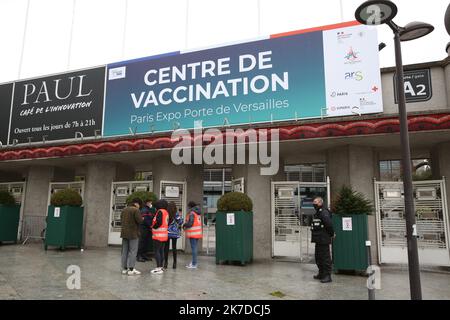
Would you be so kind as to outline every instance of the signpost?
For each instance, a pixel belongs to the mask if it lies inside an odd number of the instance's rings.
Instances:
[[[431,74],[430,69],[421,69],[423,70],[405,71],[404,74],[405,88],[406,102],[409,103],[424,102],[429,101],[432,97],[432,87]],[[394,78],[394,89],[395,103],[398,104],[397,80],[397,76],[395,73]]]

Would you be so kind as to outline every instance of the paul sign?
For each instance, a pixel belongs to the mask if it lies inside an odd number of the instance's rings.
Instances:
[[[102,126],[102,118],[105,68],[92,69],[17,82],[15,86],[11,122],[9,144],[14,145],[24,143],[40,143],[48,141],[72,139],[100,135]]]

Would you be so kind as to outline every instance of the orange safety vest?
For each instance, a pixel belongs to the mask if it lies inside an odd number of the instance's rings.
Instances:
[[[194,221],[192,227],[186,229],[186,234],[187,238],[201,239],[202,237],[202,226],[201,215],[198,214],[192,211],[191,214],[195,215],[194,216]],[[189,220],[189,216],[191,216],[189,214],[186,218],[186,224]]]
[[[160,209],[159,211],[163,214],[162,219],[162,223],[160,227],[152,230],[152,238],[153,240],[157,240],[161,242],[165,242],[168,241],[168,224],[169,216],[168,211],[164,209]],[[157,213],[156,213],[153,219],[153,224],[151,225],[155,225],[157,220]]]

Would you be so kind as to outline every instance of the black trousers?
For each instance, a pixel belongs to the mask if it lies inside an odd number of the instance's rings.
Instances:
[[[332,263],[330,251],[330,245],[326,244],[317,244],[316,242],[315,249],[315,259],[317,266],[319,270],[319,275],[323,277],[326,276],[331,276],[332,267]]]
[[[165,244],[164,249],[164,267],[167,268],[168,264],[168,258],[170,246],[170,241],[172,244],[173,260],[173,264],[176,265],[177,261],[177,238],[171,238],[173,239],[169,239]]]
[[[150,228],[142,225],[140,227],[140,235],[138,249],[137,253],[137,257],[146,257],[149,251],[149,250],[151,239],[152,234]]]
[[[161,242],[157,240],[153,240],[154,248],[154,252],[157,265],[157,268],[161,268],[163,267],[164,257],[164,250],[165,242]]]

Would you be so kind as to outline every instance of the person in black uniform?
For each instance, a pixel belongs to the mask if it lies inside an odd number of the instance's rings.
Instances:
[[[330,213],[327,209],[322,207],[324,202],[322,198],[318,197],[314,199],[313,204],[316,211],[313,217],[311,228],[312,234],[311,242],[315,243],[315,258],[319,271],[319,273],[313,278],[321,281],[321,283],[328,283],[332,282],[331,276],[332,266],[330,251],[330,245],[335,235],[333,227]]]

